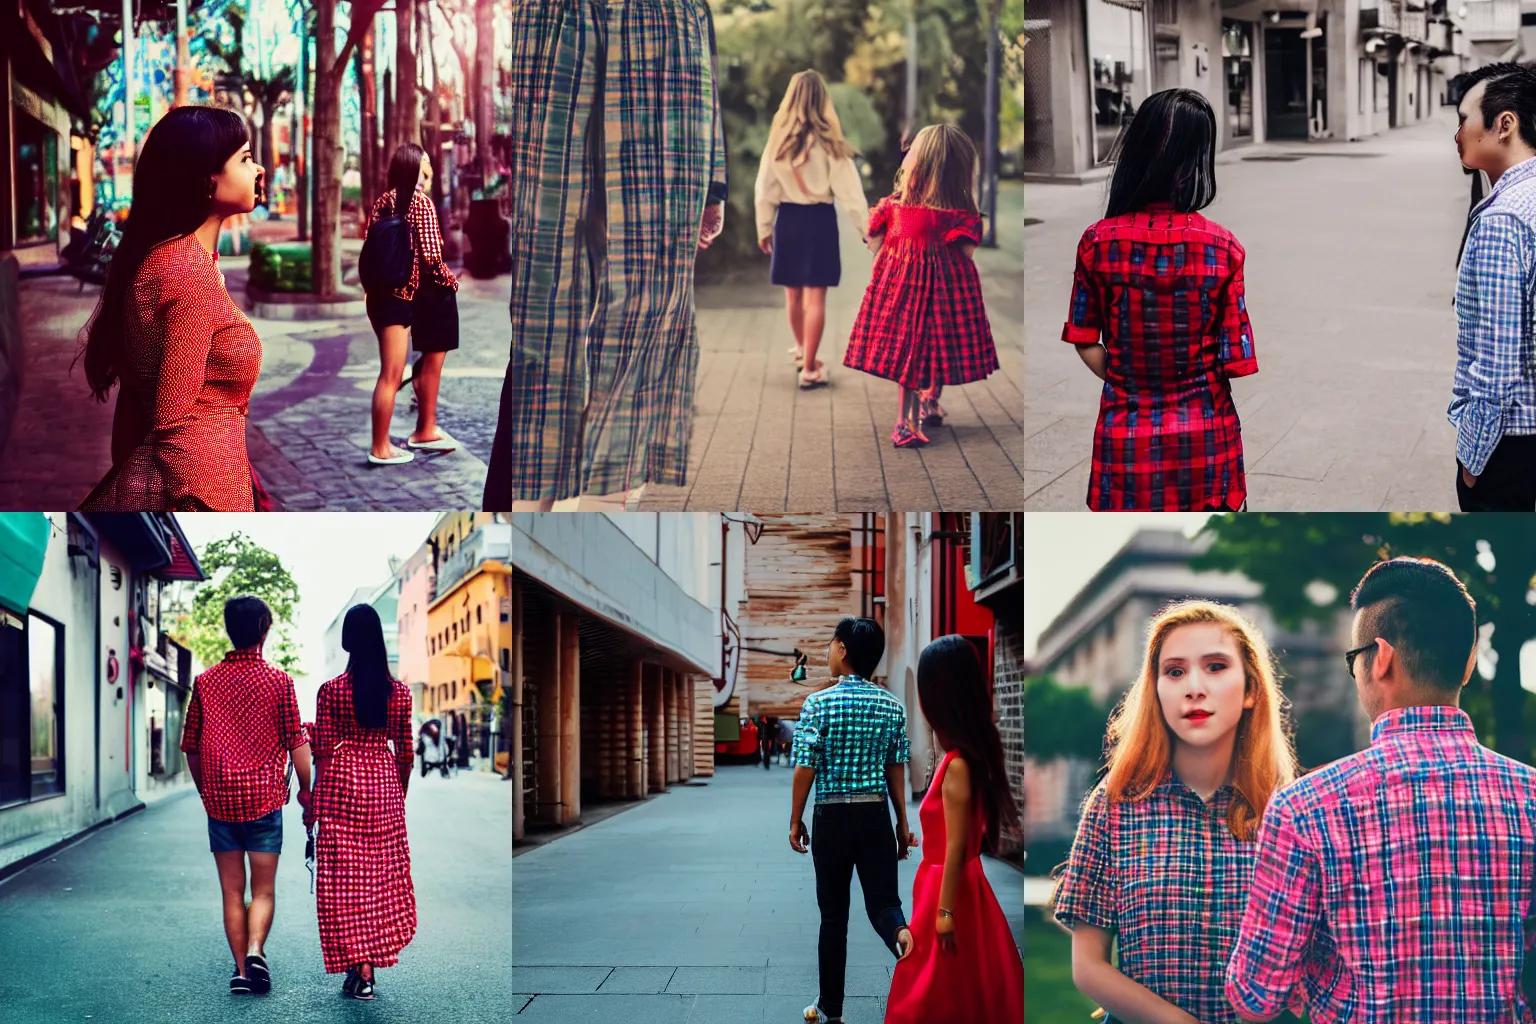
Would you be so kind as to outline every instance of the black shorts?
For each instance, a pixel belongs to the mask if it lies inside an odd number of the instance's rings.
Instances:
[[[382,295],[367,295],[366,300],[366,309],[368,318],[376,333],[380,334],[385,326],[404,326],[408,328],[412,325],[412,303],[400,298],[392,293],[386,293]]]

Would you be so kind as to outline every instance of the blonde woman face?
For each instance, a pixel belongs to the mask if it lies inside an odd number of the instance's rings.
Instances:
[[[1200,749],[1222,741],[1237,728],[1245,709],[1253,706],[1254,698],[1247,692],[1246,677],[1238,642],[1229,629],[1218,623],[1200,622],[1181,625],[1171,630],[1163,641],[1157,664],[1157,691],[1164,718],[1178,741]]]

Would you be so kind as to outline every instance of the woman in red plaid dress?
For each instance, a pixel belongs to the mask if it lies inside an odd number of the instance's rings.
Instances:
[[[844,365],[897,382],[901,387],[899,414],[891,438],[896,447],[914,447],[929,443],[921,427],[943,422],[938,397],[944,384],[963,384],[983,379],[999,367],[972,253],[981,240],[982,223],[974,200],[975,148],[962,131],[946,124],[926,127],[914,138],[897,178],[895,192],[872,211],[869,226],[870,244],[878,251],[871,280],[851,332]]]
[[[1094,442],[1087,503],[1092,510],[1238,511],[1244,507],[1247,495],[1240,425],[1229,381],[1258,371],[1244,291],[1244,249],[1228,230],[1196,213],[1214,200],[1215,116],[1208,102],[1197,92],[1177,88],[1149,96],[1122,136],[1105,218],[1089,227],[1079,243],[1069,318],[1062,334],[1104,384]]]
[[[374,967],[395,965],[400,950],[412,940],[417,920],[403,805],[414,759],[411,737],[411,696],[407,687],[388,676],[388,658],[378,613],[369,605],[356,605],[349,610],[343,624],[342,645],[351,654],[346,674],[324,683],[318,695],[313,750],[320,777],[306,825],[319,821],[316,848],[316,891],[321,945],[327,973],[347,972],[342,994],[353,999],[373,999]]]
[[[135,171],[132,205],[97,308],[85,330],[84,369],[93,396],[104,403],[115,384],[119,385],[111,438],[112,468],[80,505],[86,511],[266,511],[270,503],[248,460],[245,441],[247,405],[262,363],[261,343],[252,326],[227,292],[216,254],[223,220],[254,209],[264,169],[252,159],[246,123],[240,115],[220,108],[187,106],[168,111],[146,137]]]

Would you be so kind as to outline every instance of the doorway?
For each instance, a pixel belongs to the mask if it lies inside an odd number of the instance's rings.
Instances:
[[[1308,49],[1299,27],[1270,27],[1264,32],[1265,50],[1266,136],[1271,139],[1308,139]]]

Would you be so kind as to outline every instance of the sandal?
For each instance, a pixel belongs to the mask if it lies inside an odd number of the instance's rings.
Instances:
[[[381,458],[375,455],[370,451],[368,455],[369,462],[374,465],[395,465],[408,463],[414,460],[414,454],[409,451],[404,451],[386,458]],[[391,449],[397,451],[399,449]]]
[[[920,422],[922,426],[941,426],[946,413],[936,400],[923,396],[920,400]]]
[[[269,966],[261,954],[249,955],[245,958],[245,972],[250,984],[250,991],[255,994],[267,994],[271,988],[271,979]]]
[[[818,363],[816,369],[809,373],[803,369],[799,372],[798,379],[799,388],[805,390],[827,385],[827,381],[825,369],[825,364]]]
[[[905,422],[899,422],[892,431],[891,439],[895,447],[902,448],[919,447],[930,442],[925,436],[912,430]]]
[[[445,432],[439,429],[436,437],[425,441],[416,441],[408,438],[407,445],[408,449],[443,452],[450,452],[455,450],[460,444]]]
[[[802,367],[804,359],[804,347],[796,346],[788,350],[789,353],[792,357],[794,364]]]
[[[354,987],[352,998],[361,1001],[370,1001],[374,999],[374,981],[370,978],[364,978],[359,972],[357,984]]]
[[[229,982],[229,990],[232,995],[247,994],[251,993],[250,981],[236,970],[231,978]]]

